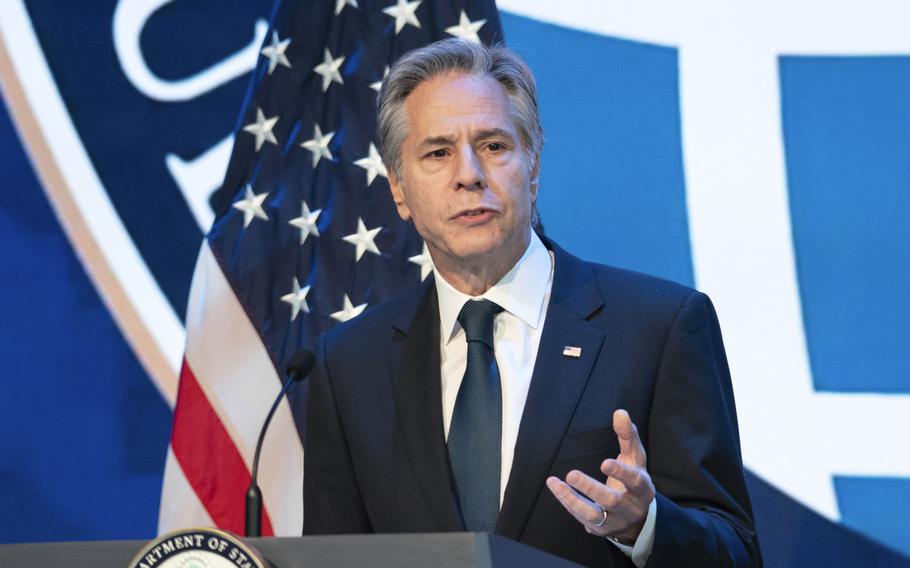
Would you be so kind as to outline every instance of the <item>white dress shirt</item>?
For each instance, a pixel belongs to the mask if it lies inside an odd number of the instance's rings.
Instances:
[[[521,258],[507,274],[480,297],[494,302],[504,309],[494,319],[494,352],[500,374],[502,395],[502,421],[500,499],[501,504],[513,460],[515,444],[536,358],[552,284],[553,264],[550,255],[537,236],[533,235],[530,244]],[[434,267],[435,283],[439,301],[441,333],[441,371],[444,427],[447,438],[457,395],[467,365],[467,344],[464,332],[457,318],[465,302],[472,300],[471,296],[461,293],[444,280]]]
[[[464,332],[457,318],[465,302],[474,299],[485,298],[504,308],[494,319],[494,351],[501,378],[502,413],[500,500],[501,506],[514,457],[514,449],[536,359],[553,282],[554,260],[537,235],[533,233],[529,245],[521,258],[497,283],[480,296],[473,297],[458,291],[445,280],[434,266],[434,276],[440,311],[441,371],[444,430],[447,439],[458,391],[467,365],[467,345]],[[633,547],[623,545],[611,539],[639,567],[644,565],[652,550],[657,503],[652,499],[644,528]]]

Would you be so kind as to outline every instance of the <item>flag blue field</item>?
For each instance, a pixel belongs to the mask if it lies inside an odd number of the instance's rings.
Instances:
[[[719,313],[734,377],[746,465],[765,557],[768,566],[910,566],[910,561],[910,364],[910,191],[910,39],[899,26],[910,14],[902,2],[884,2],[875,10],[810,2],[798,7],[776,0],[739,12],[705,3],[657,3],[646,10],[634,2],[600,2],[499,1],[504,41],[526,58],[538,77],[546,141],[542,162],[539,206],[548,235],[581,257],[649,272],[695,286],[712,295]],[[148,538],[157,531],[159,502],[185,336],[185,312],[196,255],[220,205],[209,200],[223,181],[235,135],[256,142],[241,111],[256,65],[267,73],[273,1],[234,0],[182,2],[9,0],[0,4],[0,73],[4,104],[0,119],[0,158],[4,181],[0,196],[0,378],[6,395],[0,415],[0,542]],[[320,138],[308,121],[292,140],[310,168],[314,152],[299,144]],[[357,225],[318,236],[336,239],[338,254],[354,255],[355,246],[343,240]],[[305,217],[300,203],[282,202],[267,211],[291,217]],[[353,162],[363,156],[342,155],[350,140],[334,140],[332,157]],[[368,170],[352,164],[349,174],[365,186]],[[415,10],[420,19],[439,9],[426,0]],[[395,18],[379,12],[375,18],[394,26]],[[279,299],[268,309],[293,309]]]

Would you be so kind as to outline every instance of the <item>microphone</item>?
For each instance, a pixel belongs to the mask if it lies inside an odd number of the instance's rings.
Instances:
[[[261,491],[257,483],[260,454],[266,431],[275,412],[291,385],[307,376],[315,364],[315,356],[310,350],[302,349],[293,356],[288,365],[286,373],[288,378],[270,410],[261,429],[255,450],[251,478],[251,482],[246,494],[245,505],[245,533],[247,537],[261,537],[262,497]]]

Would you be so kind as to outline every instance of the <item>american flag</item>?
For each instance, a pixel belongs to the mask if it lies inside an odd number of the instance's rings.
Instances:
[[[277,2],[237,129],[232,156],[222,188],[212,198],[217,217],[201,248],[194,275],[187,314],[187,341],[166,468],[159,522],[160,532],[188,526],[216,526],[242,535],[244,500],[257,435],[271,403],[279,392],[286,364],[297,349],[314,346],[320,333],[426,277],[430,269],[428,254],[413,227],[400,221],[390,196],[375,137],[375,99],[384,74],[395,58],[418,46],[452,36],[493,44],[503,39],[493,0],[438,1],[302,0]],[[262,452],[259,483],[264,496],[262,535],[300,535],[302,528],[303,415],[306,385],[299,385],[275,415]]]

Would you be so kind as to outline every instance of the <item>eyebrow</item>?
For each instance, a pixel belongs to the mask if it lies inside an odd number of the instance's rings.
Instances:
[[[483,140],[498,137],[503,137],[511,140],[513,137],[511,133],[501,128],[493,128],[481,130],[474,136],[474,140]],[[450,145],[454,144],[455,137],[451,136],[432,136],[426,138],[418,144],[418,148],[422,148],[430,146]]]
[[[431,146],[450,145],[454,143],[454,137],[448,136],[432,136],[424,139],[418,144],[418,148],[421,148]]]
[[[477,133],[476,140],[483,140],[491,138],[500,137],[507,138],[511,140],[513,136],[511,133],[501,128],[494,128],[482,130]]]

